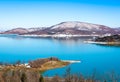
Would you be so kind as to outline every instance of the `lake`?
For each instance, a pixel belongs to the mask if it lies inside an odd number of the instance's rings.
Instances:
[[[71,68],[71,72],[74,73],[81,73],[86,76],[93,73],[95,71],[96,71],[98,75],[103,74],[109,73],[114,71],[115,73],[120,74],[120,47],[118,46],[104,46],[100,45],[90,44],[83,43],[83,41],[87,38],[83,38],[67,39],[69,38],[63,39],[45,38],[25,38],[14,36],[1,36],[0,39],[0,62],[9,63],[14,63],[19,60],[22,62],[26,62],[40,58],[55,57],[57,57],[62,60],[80,60],[81,62],[82,63],[78,63],[70,64],[69,66],[46,71],[44,74],[46,76],[53,76],[56,74],[60,75],[64,75],[65,70],[69,67]]]

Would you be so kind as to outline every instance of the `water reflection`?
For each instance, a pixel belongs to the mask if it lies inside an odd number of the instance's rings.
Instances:
[[[0,35],[0,37],[5,38],[19,40],[28,39],[41,40],[41,39],[44,40],[51,40],[56,43],[60,43],[66,45],[74,45],[82,43],[84,43],[82,42],[90,39],[93,37],[66,37],[62,38],[56,37],[25,37],[19,36],[15,34],[9,34],[11,35],[4,34],[2,35]]]

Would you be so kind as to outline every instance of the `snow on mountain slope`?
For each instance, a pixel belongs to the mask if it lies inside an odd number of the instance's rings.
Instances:
[[[81,30],[85,30],[89,31],[94,30],[98,31],[102,30],[107,31],[111,30],[111,28],[103,25],[94,24],[82,22],[72,21],[68,22],[63,22],[56,25],[52,26],[51,27],[52,30],[59,29],[59,30],[70,29],[71,28],[72,29]]]

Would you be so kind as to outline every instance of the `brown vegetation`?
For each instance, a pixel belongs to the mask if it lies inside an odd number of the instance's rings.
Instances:
[[[18,69],[13,69],[15,70],[11,69],[7,69],[3,71],[0,71],[0,82],[41,82],[39,80],[40,76],[39,71],[32,70]]]
[[[64,76],[60,77],[57,75],[56,75],[53,77],[43,77],[40,73],[39,71],[30,69],[5,69],[4,71],[0,71],[0,82],[118,82],[120,81],[120,77],[113,72],[107,76],[109,78],[105,79],[103,75],[103,78],[96,79],[96,75],[94,71],[89,77],[85,77],[81,74],[73,74],[71,73],[71,69],[69,68],[67,69],[66,70]]]
[[[39,59],[32,61],[30,61],[29,64],[32,68],[39,68],[45,63],[51,61],[61,61],[57,58],[52,57],[50,58],[43,59]]]
[[[69,64],[69,62],[65,62],[61,61],[57,58],[51,57],[52,58],[40,59],[34,61],[30,61],[29,63],[30,67],[35,68],[36,68],[42,71],[45,70],[57,68],[65,66]]]

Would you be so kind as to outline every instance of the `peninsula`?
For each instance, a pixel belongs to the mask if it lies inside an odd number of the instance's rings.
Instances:
[[[59,60],[60,59],[53,57],[49,57],[51,58],[39,59],[28,62],[28,64],[21,64],[19,63],[12,65],[11,64],[5,65],[4,64],[0,66],[1,70],[9,69],[13,69],[13,70],[17,69],[21,69],[34,70],[43,71],[47,70],[52,69],[63,67],[70,64],[70,62],[69,61],[65,61]]]

